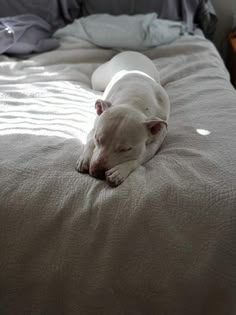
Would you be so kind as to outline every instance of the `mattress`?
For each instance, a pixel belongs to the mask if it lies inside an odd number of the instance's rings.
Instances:
[[[123,184],[113,189],[105,182],[77,172],[75,166],[95,117],[94,101],[101,94],[91,89],[91,75],[99,65],[109,60],[118,51],[99,48],[85,41],[69,36],[61,38],[61,46],[57,50],[21,59],[0,56],[0,253],[0,314],[181,314],[236,314],[236,93],[230,83],[228,73],[218,53],[212,43],[200,36],[183,36],[171,44],[149,50],[145,52],[154,62],[160,73],[162,83],[170,97],[171,107],[169,130],[161,149],[155,157],[132,173]]]

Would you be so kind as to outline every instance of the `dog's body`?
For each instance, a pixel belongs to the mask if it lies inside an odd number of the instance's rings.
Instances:
[[[160,78],[159,73],[156,68],[153,62],[148,58],[142,54],[136,52],[129,51],[116,54],[110,61],[103,64],[96,69],[92,75],[92,86],[94,90],[103,91],[108,87],[108,85],[115,75],[121,71],[138,71],[149,76],[154,79],[158,83],[160,83]]]
[[[89,172],[91,176],[102,178],[106,177],[106,179],[112,186],[116,186],[123,182],[126,177],[137,167],[152,158],[158,150],[162,143],[166,134],[170,108],[167,94],[159,82],[159,74],[151,60],[140,53],[132,52],[124,52],[115,56],[108,62],[97,69],[92,76],[92,82],[93,88],[97,90],[106,88],[102,100],[97,100],[95,105],[98,115],[94,127],[90,133],[84,151],[77,164],[78,171],[83,172]]]

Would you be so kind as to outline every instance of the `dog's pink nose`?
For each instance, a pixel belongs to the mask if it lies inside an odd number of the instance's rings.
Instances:
[[[104,164],[103,161],[100,160],[91,165],[89,172],[91,176],[102,179],[106,178],[105,177],[105,173],[107,170],[107,169]]]
[[[92,170],[90,171],[90,175],[96,178],[101,179],[105,179],[105,174],[106,170],[104,169],[105,170],[101,169],[95,169],[97,170]]]

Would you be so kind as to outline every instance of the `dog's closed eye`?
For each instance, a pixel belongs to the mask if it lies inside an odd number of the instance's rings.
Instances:
[[[122,152],[127,152],[132,150],[132,147],[121,147],[117,149],[119,150],[117,151]]]

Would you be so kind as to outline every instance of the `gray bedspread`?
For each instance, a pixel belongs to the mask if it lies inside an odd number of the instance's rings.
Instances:
[[[171,111],[169,132],[159,153],[145,165],[140,167],[119,187],[112,189],[104,182],[76,172],[75,165],[88,132],[95,118],[94,101],[98,94],[91,90],[90,80],[93,70],[100,64],[110,59],[117,52],[110,50],[100,49],[84,41],[71,37],[61,38],[61,48],[21,61],[0,57],[0,242],[0,314],[129,314],[193,315],[206,314],[223,315],[236,314],[236,93],[230,83],[228,74],[214,46],[201,36],[186,36],[171,44],[147,51],[147,55],[153,59],[161,74],[161,79],[171,99]]]

